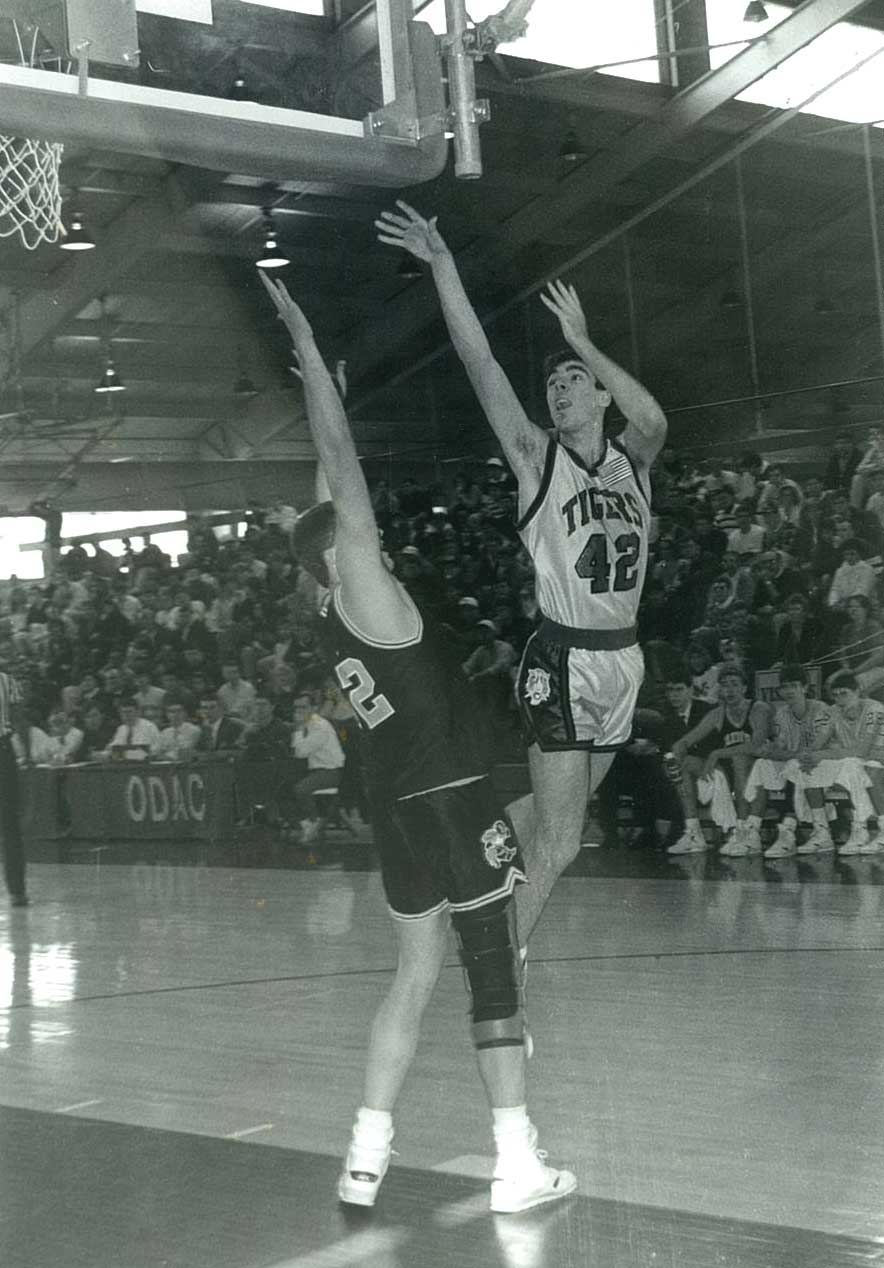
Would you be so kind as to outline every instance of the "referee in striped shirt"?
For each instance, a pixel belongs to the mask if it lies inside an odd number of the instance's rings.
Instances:
[[[13,906],[23,907],[29,904],[25,886],[25,857],[20,821],[18,771],[16,758],[12,745],[12,733],[18,722],[23,697],[18,682],[5,672],[0,672],[0,836],[3,848],[5,879]]]

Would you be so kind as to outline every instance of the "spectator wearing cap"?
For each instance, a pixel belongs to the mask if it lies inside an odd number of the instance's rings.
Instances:
[[[842,562],[834,574],[827,601],[830,608],[843,610],[852,596],[856,595],[873,596],[876,590],[877,574],[872,564],[863,558],[860,543],[853,537],[844,542],[841,548]]]
[[[476,630],[479,641],[475,649],[463,664],[463,671],[469,681],[474,681],[485,678],[509,678],[510,672],[516,661],[516,653],[512,645],[499,637],[499,630],[494,621],[484,618],[476,622]]]
[[[396,563],[396,573],[419,608],[439,608],[443,601],[441,579],[433,567],[416,546],[409,544],[400,551]]]
[[[510,720],[508,705],[512,697],[512,673],[517,663],[517,655],[513,645],[501,638],[499,630],[494,621],[484,618],[478,621],[475,627],[475,637],[478,641],[473,651],[464,662],[462,667],[464,675],[473,686],[490,726],[490,732],[505,730]]]

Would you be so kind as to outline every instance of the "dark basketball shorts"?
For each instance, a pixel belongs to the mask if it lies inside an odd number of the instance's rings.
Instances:
[[[387,902],[393,916],[403,920],[419,918],[445,908],[462,911],[483,907],[511,895],[516,885],[527,879],[515,833],[489,776],[467,783],[448,786],[401,800],[372,805],[373,827]]]
[[[629,741],[637,697],[644,675],[644,660],[639,644],[608,649],[569,645],[560,639],[545,639],[542,626],[527,642],[518,674],[516,689],[523,734],[527,745],[537,743],[542,751],[577,750],[611,751],[622,747]]]

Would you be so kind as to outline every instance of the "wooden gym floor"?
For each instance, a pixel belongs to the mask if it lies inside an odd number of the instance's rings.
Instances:
[[[529,1009],[537,1050],[530,1068],[530,1107],[551,1158],[576,1170],[580,1191],[562,1204],[514,1217],[489,1215],[490,1130],[467,1032],[465,991],[453,951],[432,1004],[419,1056],[397,1115],[397,1154],[374,1213],[348,1212],[335,1201],[334,1184],[360,1090],[365,1035],[392,968],[393,948],[378,879],[363,844],[301,853],[265,852],[265,867],[204,866],[199,855],[170,847],[172,862],[108,863],[124,850],[93,854],[87,863],[31,864],[32,908],[0,911],[0,1262],[7,1268],[547,1268],[814,1268],[884,1263],[884,864],[831,860],[781,864],[702,857],[676,862],[648,853],[588,849],[558,885],[530,948]]]

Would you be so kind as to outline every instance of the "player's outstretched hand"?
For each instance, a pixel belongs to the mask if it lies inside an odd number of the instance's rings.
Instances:
[[[584,341],[589,339],[585,315],[576,290],[573,285],[565,285],[559,278],[548,283],[547,292],[541,293],[540,297],[545,306],[555,315],[559,322],[565,339],[573,346],[575,340]]]
[[[431,263],[434,258],[446,254],[448,249],[436,226],[437,216],[426,220],[404,201],[396,200],[398,212],[384,211],[375,222],[379,241],[385,244],[405,249],[422,262]]]
[[[346,371],[347,363],[345,359],[341,359],[336,362],[334,377],[342,402],[346,400],[348,388],[347,372]],[[292,350],[295,361],[288,369],[303,383],[303,375],[300,365],[300,357],[296,348]]]
[[[278,315],[288,330],[296,346],[300,340],[312,337],[312,329],[302,310],[290,295],[284,283],[279,280],[271,280],[261,271],[261,280],[277,311]]]

